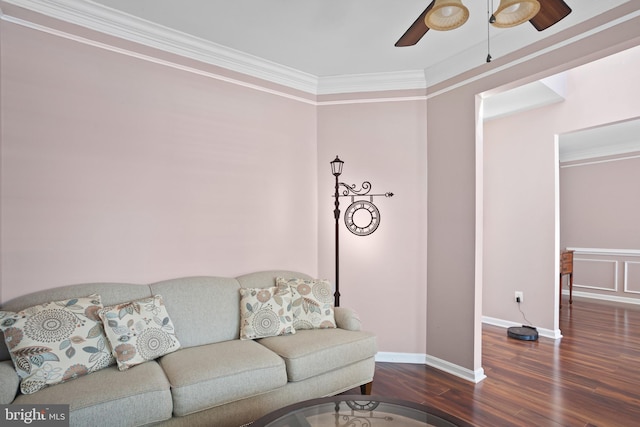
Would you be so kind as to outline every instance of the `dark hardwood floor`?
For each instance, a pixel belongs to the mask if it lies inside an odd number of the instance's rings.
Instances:
[[[564,338],[556,340],[541,337],[537,342],[520,341],[508,338],[505,329],[488,325],[483,326],[483,366],[487,378],[477,385],[424,365],[377,363],[372,394],[413,401],[436,407],[478,426],[494,427],[499,426],[640,426],[640,308],[575,300],[571,306],[565,300],[561,313],[560,328]]]

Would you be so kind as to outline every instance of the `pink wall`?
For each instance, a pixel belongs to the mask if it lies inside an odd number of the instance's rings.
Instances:
[[[399,101],[380,99],[376,102],[355,101],[344,105],[324,105],[319,107],[318,122],[319,224],[320,255],[319,268],[322,275],[333,279],[335,275],[333,197],[335,181],[330,172],[329,162],[338,154],[345,163],[341,182],[360,186],[365,179],[372,183],[372,193],[394,192],[393,198],[380,197],[373,199],[381,214],[379,228],[370,236],[355,236],[344,227],[344,212],[351,202],[349,198],[341,198],[340,239],[340,283],[342,305],[356,308],[366,327],[377,332],[380,352],[392,353],[384,356],[385,360],[402,360],[407,357],[416,362],[424,362],[426,335],[426,209],[424,196],[426,188],[426,151],[425,100]]]
[[[555,240],[560,238],[555,232],[556,184],[557,163],[555,141],[556,135],[602,124],[640,116],[640,87],[634,84],[640,64],[640,46],[566,72],[568,87],[566,100],[561,103],[485,123],[485,265],[483,314],[488,317],[522,323],[522,316],[513,300],[516,289],[525,293],[525,301],[521,306],[529,321],[541,328],[557,331],[557,310],[554,304],[557,292]],[[593,198],[604,181],[599,181],[597,172],[588,182],[579,178],[585,186],[581,192],[583,197],[592,199],[590,206],[599,205],[598,212],[615,204],[617,213],[622,208],[618,191],[625,192],[623,183],[602,190],[610,195],[609,204],[603,200],[597,201]],[[596,234],[584,235],[590,242],[588,247],[613,244],[612,239],[623,247],[639,248],[637,224],[633,228],[617,234],[612,230],[611,236],[592,239]],[[567,229],[573,239],[562,238],[561,247],[586,244],[584,239],[576,240],[575,230],[566,217],[575,215],[566,204],[562,210],[561,230]],[[575,185],[563,181],[581,172],[560,172],[561,197],[565,197]],[[626,194],[633,194],[637,179],[627,180]],[[618,218],[627,218],[626,224],[630,224],[631,212]],[[631,202],[637,212],[637,198],[630,197]],[[620,163],[606,167],[618,169]]]
[[[475,311],[476,195],[475,108],[474,96],[466,91],[455,90],[430,99],[428,105],[428,281],[427,308],[427,353],[431,356],[473,370],[481,368],[473,350],[477,342],[480,323],[475,318],[480,314]]]
[[[484,144],[485,184],[485,221],[483,309],[484,316],[526,324],[514,300],[514,291],[523,291],[525,297],[521,307],[529,321],[537,327],[553,330],[558,327],[554,326],[555,266],[555,184],[556,158],[554,130],[551,124],[556,122],[560,107],[556,105],[539,110],[485,123]]]
[[[640,192],[637,185],[640,180],[640,153],[636,152],[612,157],[589,159],[561,164],[560,175],[560,203],[561,247],[580,248],[574,254],[574,294],[609,299],[640,300],[640,222],[637,217],[640,210]],[[637,58],[640,66],[640,49],[636,48]]]
[[[8,23],[1,22],[1,121],[1,301],[44,288],[79,282],[106,281],[147,282],[185,275],[210,275],[233,276],[263,269],[286,268],[317,274],[317,228],[316,107],[312,105],[118,53]]]
[[[638,186],[640,179],[640,153],[630,153],[626,156],[622,155],[606,159],[588,159],[561,165],[560,176],[561,247],[603,248],[640,250],[640,223],[638,215],[640,211],[640,190]],[[640,67],[640,48],[635,48],[638,59],[636,66]],[[639,90],[636,95],[640,96]]]

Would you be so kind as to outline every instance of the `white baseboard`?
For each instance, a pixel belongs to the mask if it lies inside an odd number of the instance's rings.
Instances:
[[[483,316],[482,319],[483,323],[505,328],[516,326],[518,327],[523,325],[521,323],[494,318],[487,316]],[[536,327],[539,335],[545,337],[555,339],[559,339],[563,337],[559,329],[554,330]]]
[[[614,295],[601,294],[581,291],[575,290],[574,286],[573,295],[574,297],[604,301],[636,305],[640,305],[640,299]],[[563,290],[563,295],[569,295],[569,290]]]
[[[424,364],[459,377],[470,382],[477,383],[486,378],[483,368],[473,371],[438,358],[425,354],[407,353],[385,352],[378,352],[375,358],[376,362],[402,363],[417,364]]]
[[[463,379],[474,383],[478,383],[486,378],[483,367],[478,369],[479,370],[473,371],[468,369],[433,356],[427,355],[426,360],[427,365],[428,365],[451,374]]]
[[[377,352],[375,359],[376,362],[403,363],[412,364],[426,364],[426,354],[407,353],[387,352]]]

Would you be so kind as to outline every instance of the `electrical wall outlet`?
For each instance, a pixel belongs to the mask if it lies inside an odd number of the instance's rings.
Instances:
[[[523,292],[521,291],[515,291],[515,295],[514,300],[519,303],[522,303],[523,301]]]

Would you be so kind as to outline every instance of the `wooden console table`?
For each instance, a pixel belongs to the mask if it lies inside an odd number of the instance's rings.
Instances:
[[[573,276],[573,250],[565,250],[561,252],[560,261],[560,271],[559,284],[560,300],[559,305],[561,309],[562,306],[562,281],[563,275],[569,274],[569,303],[572,304],[572,298]]]

